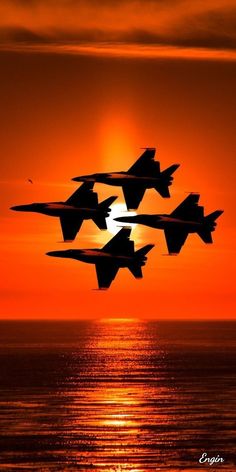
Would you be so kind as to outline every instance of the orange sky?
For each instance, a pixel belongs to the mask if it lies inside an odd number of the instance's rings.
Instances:
[[[1,204],[0,236],[2,267],[0,317],[5,318],[69,318],[110,317],[173,318],[231,318],[235,317],[233,268],[235,263],[235,210],[235,83],[234,36],[231,26],[233,2],[213,2],[203,2],[188,2],[188,13],[193,21],[186,22],[186,1],[167,2],[160,15],[154,16],[159,2],[145,2],[150,5],[134,15],[133,2],[115,2],[112,9],[109,2],[80,2],[80,21],[76,22],[73,2],[65,9],[66,2],[58,2],[56,14],[52,15],[52,3],[34,0],[27,5],[22,1],[2,2],[2,25],[0,29],[1,85],[0,133],[1,137]],[[88,247],[100,247],[113,236],[101,231],[91,222],[85,222],[74,244],[63,245],[58,220],[41,215],[9,212],[9,206],[37,201],[65,200],[77,186],[69,178],[80,174],[128,169],[140,153],[142,146],[157,146],[162,169],[173,163],[182,164],[175,175],[171,199],[165,201],[153,190],[147,191],[138,212],[169,212],[186,197],[186,192],[199,191],[207,213],[217,209],[224,209],[224,214],[219,218],[213,246],[207,246],[195,235],[190,235],[179,257],[165,257],[166,249],[163,232],[142,227],[134,229],[133,236],[138,246],[148,243],[156,243],[145,268],[143,281],[135,280],[126,269],[120,271],[110,289],[104,293],[93,289],[97,286],[94,266],[78,262],[46,257],[45,252],[58,249]],[[100,200],[107,196],[118,194],[120,204],[123,200],[120,189],[96,184]],[[98,39],[92,35],[91,9],[97,12]],[[127,9],[122,28],[117,28],[115,20],[123,13]],[[143,11],[145,36],[137,35]],[[167,51],[161,58],[160,47],[178,51],[177,57]],[[99,42],[105,38],[110,54],[105,54]],[[83,38],[78,40],[82,17],[84,21]],[[225,27],[215,28],[220,14]],[[61,23],[62,9],[65,17],[64,32]],[[158,44],[153,36],[153,29],[158,33]],[[27,177],[34,181],[33,185],[27,184]],[[160,51],[153,55],[148,48]],[[35,7],[38,13],[37,20],[33,14]],[[227,55],[227,61],[222,59],[222,52]],[[72,39],[74,52],[69,51]],[[87,51],[80,49],[86,43]]]

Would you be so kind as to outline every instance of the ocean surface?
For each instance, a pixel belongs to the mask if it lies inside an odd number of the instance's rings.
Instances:
[[[233,472],[236,468],[236,322],[141,322],[133,320],[106,320],[79,322],[0,322],[0,471],[77,471],[126,472],[224,470]],[[217,455],[225,461],[214,465],[199,464],[199,459],[205,451],[210,458]]]

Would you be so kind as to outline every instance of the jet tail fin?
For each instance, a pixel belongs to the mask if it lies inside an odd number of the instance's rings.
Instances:
[[[172,165],[160,173],[164,177],[169,177],[177,170],[180,165],[181,164],[174,164]]]
[[[155,190],[164,198],[169,198],[170,196],[170,194],[169,189],[167,184],[160,184],[156,186],[155,185]]]
[[[200,230],[199,229],[198,234],[203,241],[208,244],[209,244],[213,243],[212,236],[210,229],[204,228]]]
[[[135,257],[141,258],[141,259],[145,257],[146,255],[154,246],[153,244],[149,244],[140,249],[135,252]]]
[[[156,191],[164,198],[168,198],[170,197],[169,186],[172,183],[173,179],[172,174],[176,171],[179,166],[179,164],[174,164],[172,165],[163,171],[161,172],[161,176],[160,181],[157,186],[155,186]]]
[[[135,258],[128,267],[131,272],[134,276],[134,277],[138,279],[143,277],[142,270],[142,266],[146,264],[145,263],[147,259],[146,254],[155,246],[151,244],[149,244],[147,245],[135,252]]]
[[[94,223],[98,226],[99,229],[104,230],[102,229],[106,230],[107,228],[106,219],[109,215],[110,209],[109,211],[109,206],[115,201],[117,197],[115,196],[111,196],[102,202],[98,205],[98,209],[99,211],[93,218]]]
[[[206,223],[210,222],[214,222],[223,212],[223,210],[219,210],[215,211],[212,213],[206,216],[205,219]]]
[[[198,231],[198,234],[205,243],[212,243],[213,241],[211,232],[215,230],[216,225],[215,221],[223,212],[223,210],[219,210],[215,211],[204,218],[204,227]]]
[[[107,229],[106,218],[104,214],[99,214],[93,217],[93,219],[94,223],[96,224],[98,228],[102,230],[106,230]]]
[[[117,199],[117,196],[112,196],[110,197],[109,197],[98,205],[99,206],[99,210],[104,210],[104,211],[108,209],[111,204]]]
[[[138,279],[138,278],[142,278],[143,276],[142,272],[142,268],[140,264],[134,263],[132,264],[130,264],[129,267],[128,267],[131,272],[134,276],[134,277]]]

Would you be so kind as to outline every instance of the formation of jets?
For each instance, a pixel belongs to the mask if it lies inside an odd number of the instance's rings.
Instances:
[[[172,175],[180,164],[174,164],[161,172],[159,162],[154,160],[155,154],[155,148],[146,148],[144,152],[128,171],[124,171],[105,173],[99,173],[76,177],[71,180],[84,182],[65,202],[58,202],[36,203],[11,207],[11,210],[41,213],[50,216],[59,217],[64,241],[73,241],[79,231],[84,220],[91,219],[102,231],[107,229],[106,219],[111,211],[110,207],[117,197],[112,196],[99,203],[97,194],[93,189],[95,183],[101,183],[109,185],[122,187],[127,209],[137,209],[147,189],[153,188],[164,198],[170,197],[169,188],[173,180]],[[218,210],[205,216],[203,206],[198,205],[200,194],[192,193],[170,214],[141,214],[133,216],[125,216],[114,219],[121,223],[136,223],[158,229],[164,230],[167,245],[169,254],[178,254],[185,242],[189,233],[197,233],[205,243],[213,243],[212,234],[216,226],[216,220],[224,211]],[[108,289],[120,268],[128,268],[135,278],[142,278],[142,268],[147,260],[147,253],[155,246],[149,243],[135,252],[134,241],[130,240],[131,228],[123,227],[102,249],[73,249],[47,252],[47,256],[69,258],[88,263],[95,264],[99,289]]]

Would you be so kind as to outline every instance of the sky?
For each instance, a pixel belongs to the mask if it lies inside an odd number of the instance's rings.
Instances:
[[[108,1],[2,0],[0,7],[0,104],[1,175],[0,228],[1,262],[0,317],[6,319],[45,318],[74,319],[115,317],[142,318],[226,319],[235,317],[234,267],[235,263],[235,136],[236,10],[234,1]],[[157,147],[157,157],[163,169],[174,163],[179,163],[169,199],[163,199],[153,190],[148,189],[137,213],[170,213],[191,191],[200,193],[206,214],[218,209],[224,209],[213,237],[214,245],[206,245],[195,235],[190,235],[181,253],[174,257],[168,257],[163,232],[145,227],[136,227],[131,234],[138,249],[149,242],[156,247],[150,252],[142,280],[135,280],[127,269],[121,269],[109,291],[98,291],[94,266],[77,261],[45,257],[47,251],[71,248],[101,247],[113,236],[108,232],[102,232],[90,221],[85,221],[74,243],[63,244],[58,220],[43,215],[11,212],[9,208],[14,205],[37,202],[66,200],[77,187],[71,177],[97,172],[127,170],[142,152],[140,147]],[[118,195],[117,204],[124,203],[120,188],[96,184],[99,201],[111,195]]]

